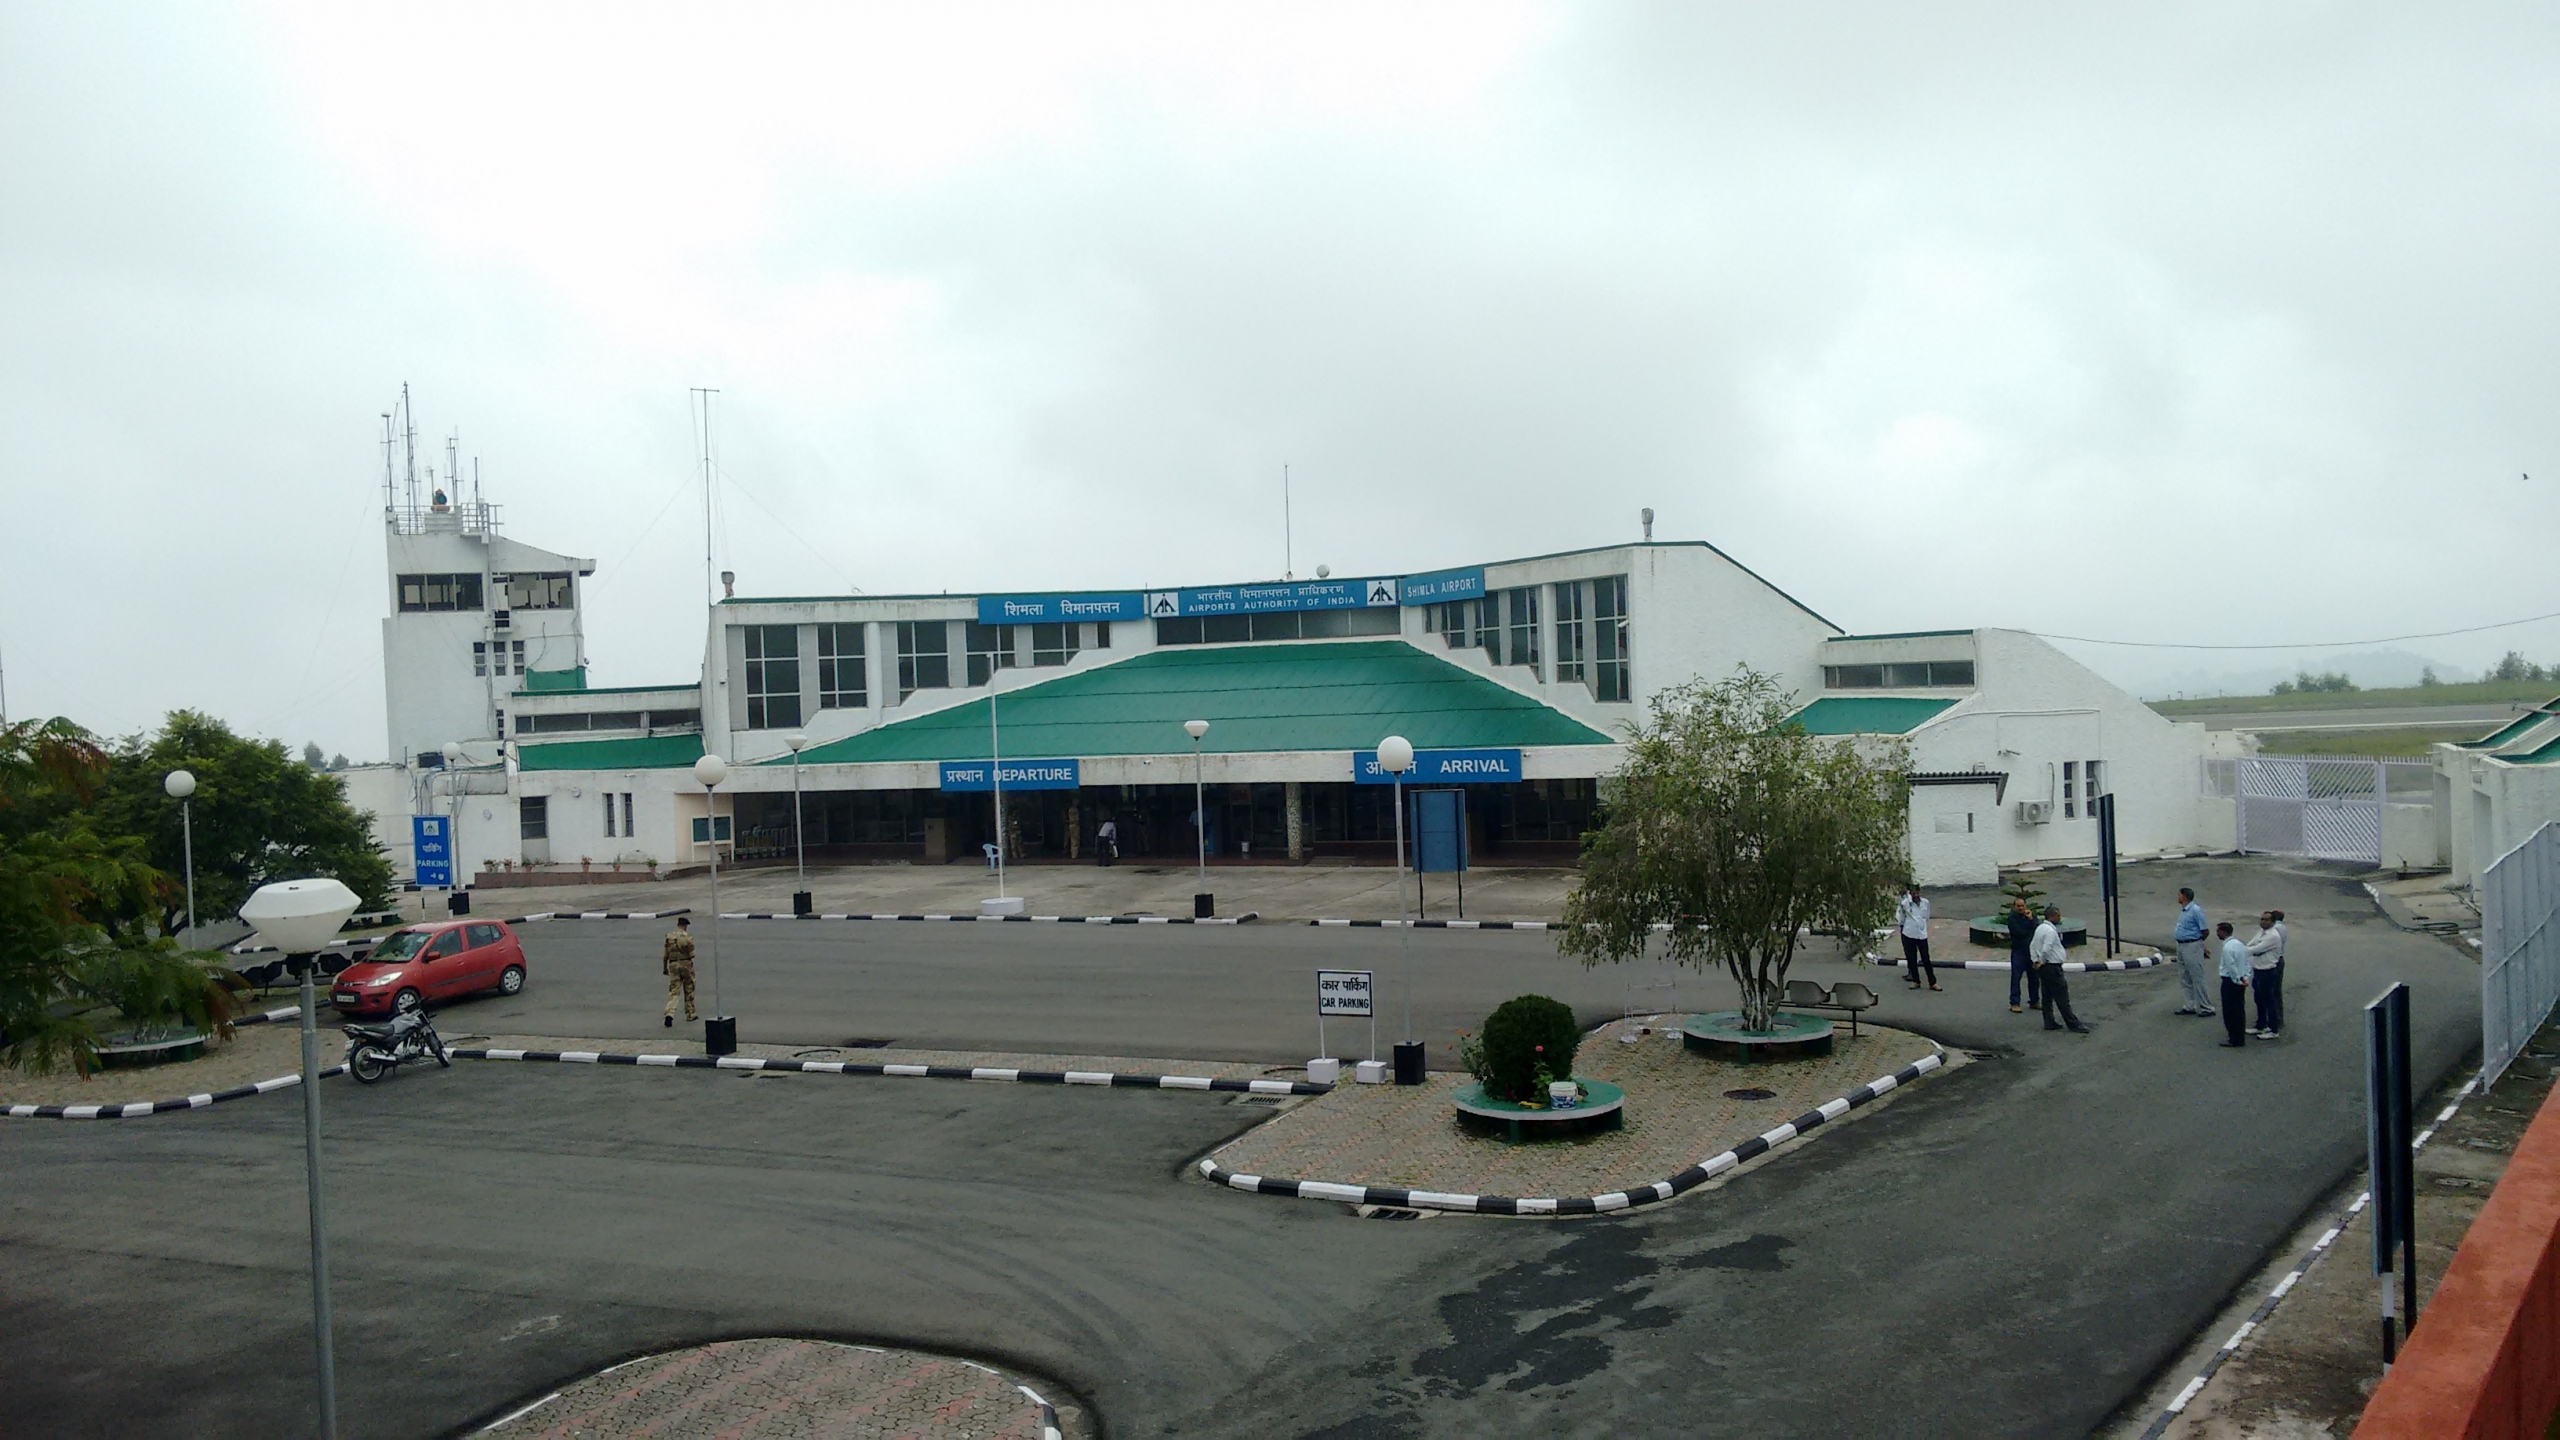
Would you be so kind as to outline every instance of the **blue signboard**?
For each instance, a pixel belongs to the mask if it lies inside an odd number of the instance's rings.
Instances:
[[[417,885],[449,888],[453,885],[452,856],[448,817],[440,816],[413,816],[413,858],[414,880]]]
[[[1398,606],[1398,581],[1390,577],[1374,577],[1366,579],[1271,583],[1150,592],[1145,595],[1145,614],[1150,618],[1305,611]]]
[[[1146,617],[1142,595],[1135,593],[982,596],[978,600],[980,624],[1135,621]]]
[[[1521,751],[1516,748],[1498,749],[1470,749],[1416,750],[1413,767],[1401,778],[1408,784],[1514,783],[1522,779]],[[1365,784],[1391,784],[1398,778],[1378,766],[1375,751],[1358,751],[1353,754],[1355,782]]]
[[[1412,868],[1423,873],[1461,872],[1469,868],[1465,832],[1465,791],[1451,789],[1417,791],[1412,797]]]
[[[1400,584],[1401,601],[1406,605],[1423,605],[1483,597],[1485,593],[1485,572],[1480,567],[1405,577]]]
[[[1075,759],[1002,760],[1000,782],[1006,791],[1073,790],[1080,786],[1080,762]],[[986,792],[996,788],[995,766],[983,761],[941,761],[939,789],[946,792]]]

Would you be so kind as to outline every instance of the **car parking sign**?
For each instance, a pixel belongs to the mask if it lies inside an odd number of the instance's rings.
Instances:
[[[1319,1017],[1372,1018],[1372,971],[1348,972],[1319,971]]]

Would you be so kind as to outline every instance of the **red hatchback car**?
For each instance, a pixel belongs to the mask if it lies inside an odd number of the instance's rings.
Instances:
[[[426,1002],[440,1002],[487,990],[510,996],[521,991],[526,979],[526,959],[516,936],[503,921],[459,919],[407,927],[386,936],[366,957],[333,977],[330,1001],[343,1015],[374,1016],[411,1010]]]

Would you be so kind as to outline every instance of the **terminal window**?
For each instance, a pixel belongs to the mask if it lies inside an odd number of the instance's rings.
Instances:
[[[1080,648],[1080,626],[1072,623],[1044,624],[1031,625],[1033,662],[1035,667],[1063,666],[1071,662]]]
[[[572,604],[572,575],[566,572],[543,572],[539,573],[521,573],[496,578],[502,584],[509,609],[550,609],[569,608]]]
[[[1823,667],[1825,689],[1886,688],[1968,687],[1974,685],[1975,667],[1972,660],[1853,665],[1827,665]]]
[[[862,623],[834,623],[817,625],[817,645],[820,708],[860,708],[867,705],[865,627]]]
[[[747,697],[747,729],[788,729],[802,724],[796,625],[743,626]]]
[[[483,576],[476,573],[463,574],[404,574],[397,577],[398,609],[403,612],[478,611],[484,608]]]
[[[474,677],[519,675],[526,673],[524,640],[472,643]]]
[[[1593,691],[1596,699],[1605,702],[1630,700],[1631,693],[1630,662],[1631,648],[1627,610],[1627,582],[1624,576],[1598,578],[1592,582],[1594,638],[1593,671]]]
[[[547,822],[548,818],[547,796],[525,796],[520,799],[520,838],[526,840],[542,840],[548,838]]]
[[[964,622],[964,640],[966,649],[967,685],[976,686],[989,684],[996,669],[1016,667],[1014,627],[1009,625],[987,626],[974,622]]]
[[[1539,587],[1521,587],[1501,591],[1504,625],[1502,653],[1497,658],[1499,663],[1528,666],[1534,673],[1540,673],[1540,642]]]
[[[901,621],[896,623],[898,659],[898,693],[901,702],[920,688],[949,688],[948,621]]]
[[[1554,678],[1558,681],[1585,681],[1587,677],[1586,587],[1580,582],[1565,582],[1554,585]]]

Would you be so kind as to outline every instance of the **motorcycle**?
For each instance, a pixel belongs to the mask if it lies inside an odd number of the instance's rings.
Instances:
[[[451,1066],[442,1040],[426,1012],[422,1009],[397,1014],[384,1024],[349,1024],[343,1028],[349,1040],[348,1069],[360,1083],[373,1083],[403,1064],[434,1059],[441,1068]]]

